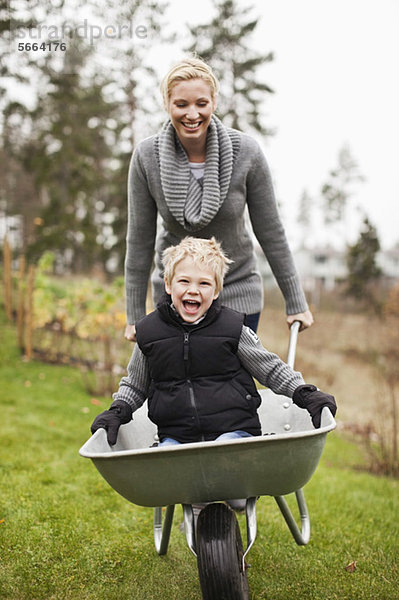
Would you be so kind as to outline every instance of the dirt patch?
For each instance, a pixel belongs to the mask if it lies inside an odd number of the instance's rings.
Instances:
[[[352,315],[320,312],[315,314],[315,322],[313,326],[299,334],[295,368],[300,371],[307,382],[315,384],[323,390],[333,394],[336,398],[339,409],[337,419],[346,423],[357,423],[366,424],[373,421],[380,396],[382,392],[375,360],[375,356],[384,350],[384,339],[380,319],[357,314]],[[277,353],[286,360],[289,334],[283,311],[267,307],[262,313],[258,333],[263,343],[269,350]]]

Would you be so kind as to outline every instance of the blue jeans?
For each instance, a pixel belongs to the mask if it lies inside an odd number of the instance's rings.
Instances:
[[[245,318],[244,324],[254,331],[256,334],[260,317],[260,313],[253,313],[255,314],[246,315]]]
[[[250,437],[254,437],[246,431],[240,430],[230,432],[224,433],[217,437],[215,441],[220,441],[234,439]],[[162,440],[158,445],[158,447],[165,446],[179,445],[182,443],[172,438],[167,437]]]

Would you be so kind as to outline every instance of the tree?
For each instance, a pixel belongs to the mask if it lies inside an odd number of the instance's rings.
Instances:
[[[302,239],[301,243],[302,247],[306,247],[306,243],[312,232],[312,214],[313,200],[308,191],[304,189],[300,198],[297,222],[301,228],[302,232]]]
[[[135,27],[144,23],[150,37],[162,41],[160,18],[166,5],[146,0],[128,0],[121,5],[105,0],[95,3],[89,0],[85,5],[89,25],[102,22],[102,31],[110,30],[128,32],[121,36],[117,34],[96,43],[82,35],[83,27],[78,20],[78,0],[62,0],[56,5],[49,0],[19,0],[6,12],[0,4],[0,27],[7,34],[2,41],[1,74],[14,83],[18,81],[26,85],[26,91],[17,102],[10,97],[8,86],[3,87],[2,103],[4,108],[0,145],[0,173],[5,172],[0,191],[0,210],[9,215],[22,215],[24,249],[33,261],[45,250],[54,250],[59,262],[70,265],[73,270],[87,270],[96,262],[106,263],[110,257],[122,268],[127,219],[126,182],[130,156],[135,144],[137,124],[147,133],[156,125],[154,117],[156,102],[149,98],[156,88],[152,79],[153,71],[146,63],[146,42],[134,36]],[[31,52],[15,52],[19,30],[30,41],[30,29],[39,22],[56,23],[61,35],[66,35],[67,52],[35,52],[33,61]],[[8,46],[15,51],[7,53]],[[145,94],[147,102],[141,100]]]
[[[86,49],[75,48],[68,51],[67,62],[61,71],[49,71],[49,87],[39,98],[39,103],[30,113],[32,125],[29,137],[19,154],[23,166],[34,178],[37,202],[39,209],[36,215],[36,229],[34,238],[27,249],[31,258],[36,259],[46,250],[53,250],[61,263],[75,271],[86,271],[97,261],[103,263],[108,255],[113,232],[109,225],[111,209],[107,201],[107,185],[111,175],[111,162],[113,151],[118,139],[118,130],[113,127],[113,118],[117,104],[104,101],[103,83],[97,83],[95,77],[89,80],[80,76],[87,54]]]
[[[30,33],[42,22],[52,22],[53,17],[59,13],[64,3],[55,4],[48,0],[18,0],[18,2],[0,2],[0,29],[2,34],[0,40],[0,113],[2,117],[0,124],[0,175],[0,209],[4,214],[17,217],[22,223],[20,251],[26,252],[28,246],[33,240],[36,220],[40,211],[40,200],[35,185],[33,173],[27,171],[23,158],[27,143],[32,133],[32,107],[37,104],[40,90],[42,97],[49,83],[47,69],[51,52],[19,50],[18,43],[39,41],[30,37]]]
[[[25,53],[16,52],[15,36],[14,34],[16,29],[22,27],[31,27],[36,24],[35,11],[40,4],[40,0],[21,0],[19,4],[19,12],[10,1],[0,0],[0,72],[1,81],[0,84],[0,100],[6,96],[7,90],[7,83],[11,77],[18,82],[25,82],[27,79],[22,66],[30,61]]]
[[[50,49],[46,52],[41,51],[27,51],[25,42],[38,42],[38,39],[33,39],[29,36],[30,32],[43,23],[51,22],[58,17],[64,6],[65,0],[54,2],[50,0],[22,0],[14,1],[0,0],[0,107],[7,104],[9,100],[9,88],[17,86],[25,90],[25,99],[33,102],[38,89],[43,88],[43,82],[41,68],[46,55],[51,54]],[[24,49],[18,48],[21,43]]]
[[[161,46],[173,40],[173,35],[169,34],[163,18],[168,3],[149,0],[127,0],[121,4],[110,0],[105,0],[105,4],[98,4],[98,15],[105,11],[107,22],[112,22],[116,28],[125,27],[131,23],[144,23],[150,40],[136,40],[116,39],[108,51],[108,56],[97,55],[96,60],[100,59],[102,68],[105,61],[109,62],[109,81],[105,88],[105,98],[118,98],[117,121],[120,129],[119,144],[114,148],[113,159],[114,167],[108,189],[108,201],[113,206],[114,216],[112,227],[115,240],[111,254],[118,271],[122,271],[124,262],[127,219],[127,180],[130,158],[137,141],[156,132],[165,118],[160,102],[159,88],[156,73],[148,58],[148,44]]]
[[[111,67],[110,76],[109,93],[118,95],[120,111],[119,119],[123,126],[122,137],[129,154],[134,149],[138,132],[145,132],[145,136],[149,135],[148,131],[153,132],[157,131],[164,118],[157,116],[162,114],[161,106],[155,91],[158,87],[157,75],[152,65],[146,59],[149,41],[145,37],[150,36],[152,45],[161,45],[172,41],[173,36],[167,34],[163,17],[168,4],[164,2],[156,2],[152,0],[126,0],[122,3],[116,3],[112,0],[104,0],[104,4],[99,4],[98,9],[99,16],[105,13],[107,22],[112,22],[115,28],[120,29],[127,28],[128,24],[145,23],[145,31],[143,39],[129,39],[127,44],[123,37],[115,39],[108,51],[108,56],[104,57],[103,51],[97,56],[102,66],[107,59]]]
[[[360,182],[364,180],[363,176],[359,172],[358,164],[352,156],[349,147],[345,145],[340,150],[338,156],[338,163],[337,167],[329,172],[329,178],[326,183],[322,186],[321,192],[323,200],[323,205],[326,223],[332,223],[345,220],[346,213],[349,201],[353,193],[352,185],[356,182]]]
[[[258,18],[247,18],[253,7],[239,7],[236,0],[217,0],[214,4],[217,12],[209,24],[204,24],[189,28],[192,38],[192,43],[187,50],[196,53],[211,65],[220,82],[220,90],[217,114],[225,124],[234,128],[245,131],[251,129],[264,135],[271,135],[272,131],[264,126],[261,110],[265,95],[275,92],[269,85],[257,77],[257,71],[263,65],[273,60],[273,53],[260,54],[251,49],[246,45],[248,40],[258,24]]]
[[[348,276],[346,282],[346,294],[370,306],[376,307],[376,299],[371,285],[380,279],[382,273],[380,268],[377,264],[377,255],[380,249],[380,244],[376,229],[366,217],[363,222],[363,229],[360,233],[358,241],[353,245],[348,247],[347,258]]]

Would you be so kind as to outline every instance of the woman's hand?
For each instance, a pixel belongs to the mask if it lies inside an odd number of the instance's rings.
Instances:
[[[310,310],[305,311],[305,312],[292,315],[287,315],[286,321],[289,327],[296,321],[300,321],[301,325],[300,324],[299,332],[311,326],[314,321],[313,316]]]
[[[136,342],[136,330],[134,325],[127,324],[125,329],[124,336],[126,339],[132,342]]]

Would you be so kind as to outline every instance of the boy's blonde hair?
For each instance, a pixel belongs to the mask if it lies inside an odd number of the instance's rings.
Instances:
[[[213,100],[216,100],[219,89],[219,83],[210,66],[201,59],[194,56],[183,59],[172,67],[163,79],[160,86],[163,99],[164,107],[168,112],[172,88],[179,82],[195,79],[202,79],[210,86],[211,96]]]
[[[169,285],[171,284],[177,264],[187,257],[191,258],[196,266],[200,268],[206,267],[213,271],[215,277],[216,287],[216,293],[220,293],[223,287],[223,279],[228,270],[229,266],[233,261],[228,258],[223,251],[220,244],[213,236],[211,239],[206,239],[190,237],[185,237],[178,245],[169,247],[163,252],[162,261],[164,268],[164,278]]]

